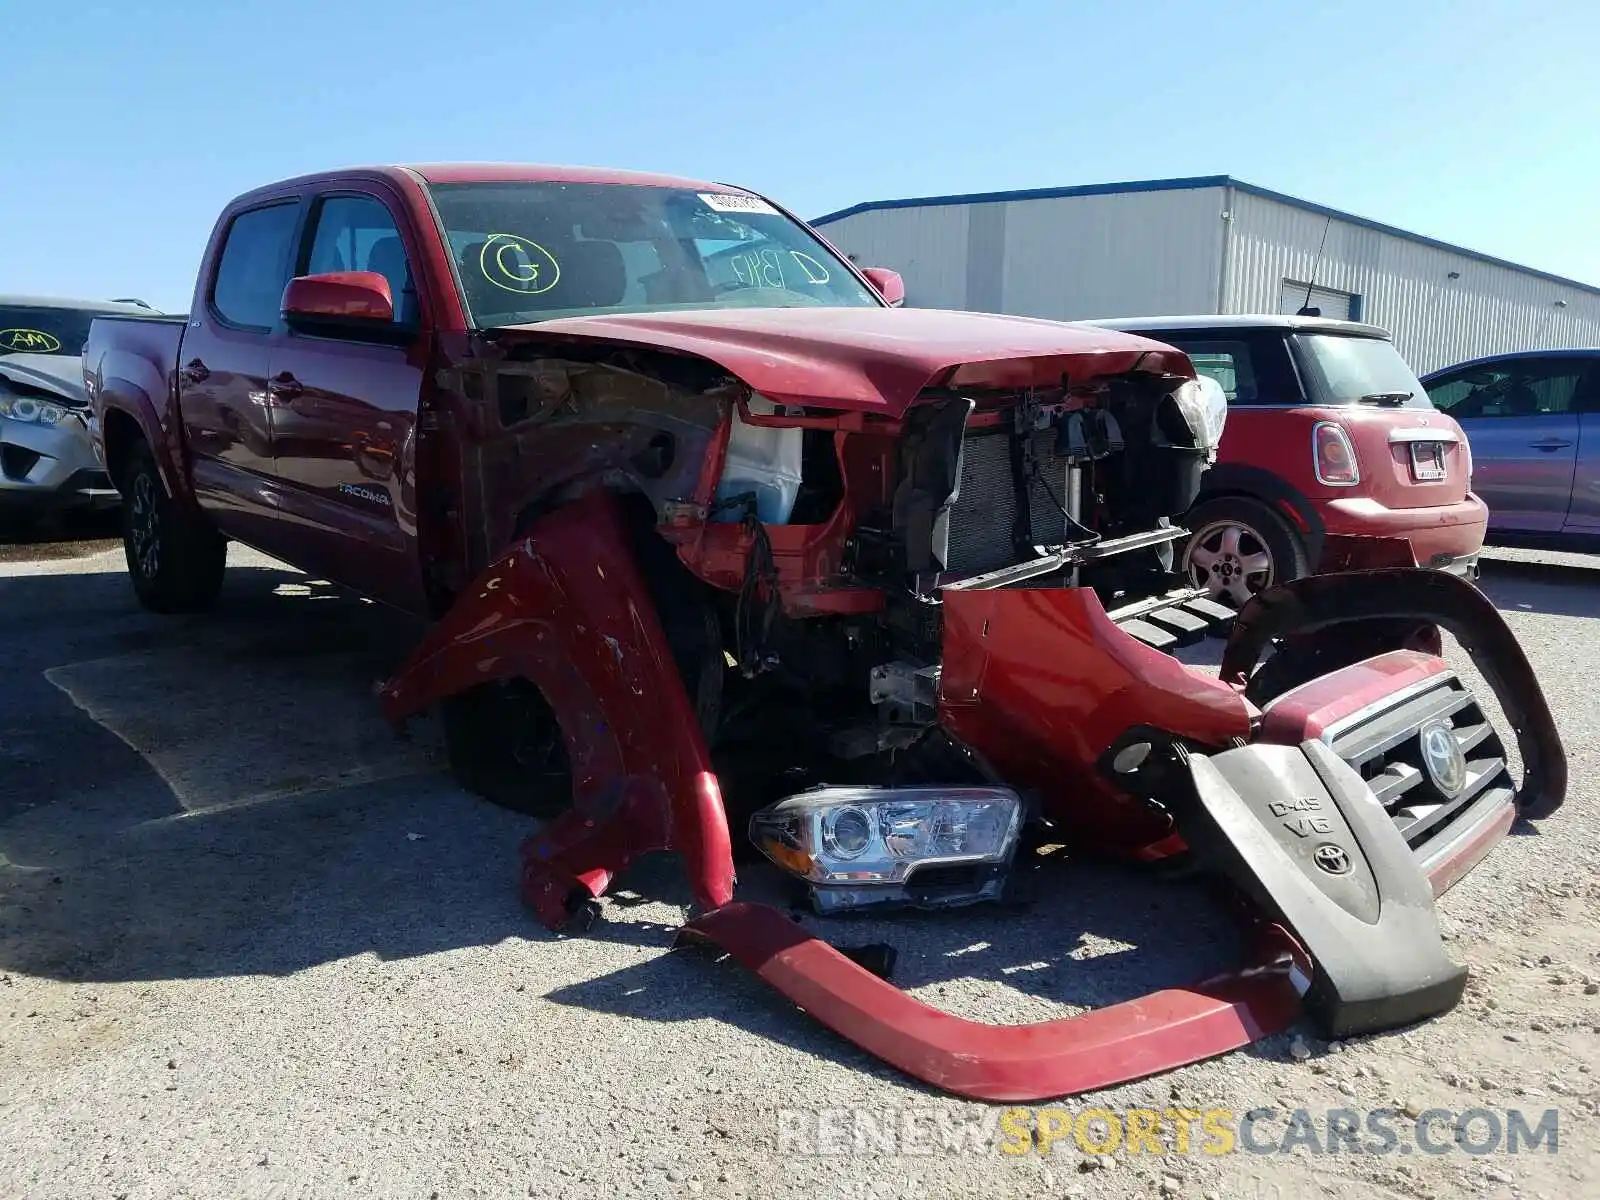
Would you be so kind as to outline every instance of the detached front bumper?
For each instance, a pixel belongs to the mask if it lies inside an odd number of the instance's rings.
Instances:
[[[1304,1013],[1327,1037],[1348,1036],[1402,1026],[1450,1010],[1462,996],[1467,972],[1445,954],[1432,902],[1503,837],[1517,815],[1548,816],[1565,793],[1565,757],[1547,707],[1525,657],[1496,611],[1476,589],[1446,574],[1414,569],[1334,580],[1314,577],[1265,592],[1240,613],[1223,669],[1247,674],[1267,640],[1296,617],[1311,632],[1353,619],[1429,619],[1464,636],[1511,717],[1529,770],[1520,790],[1499,787],[1489,778],[1423,840],[1415,811],[1403,815],[1377,795],[1401,777],[1380,753],[1387,739],[1416,735],[1385,694],[1400,704],[1439,705],[1440,660],[1405,652],[1345,667],[1278,698],[1249,745],[1183,757],[1187,772],[1167,800],[1200,867],[1228,879],[1249,903],[1248,960],[1234,972],[1078,1016],[1026,1026],[991,1026],[942,1013],[903,993],[770,907],[730,902],[687,924],[683,939],[715,943],[829,1028],[913,1077],[956,1094],[987,1101],[1031,1101],[1108,1086],[1215,1056],[1285,1029]],[[1470,725],[1445,723],[1468,750],[1483,745]],[[1444,719],[1430,708],[1422,729]]]
[[[0,416],[0,509],[35,511],[60,507],[115,507],[120,498],[94,453],[88,429],[75,412],[53,427]]]

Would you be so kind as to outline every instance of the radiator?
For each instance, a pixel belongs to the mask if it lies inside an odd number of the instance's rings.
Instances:
[[[1020,561],[1011,542],[1017,507],[1011,467],[1009,434],[1003,429],[969,432],[964,439],[958,496],[950,515],[946,571],[972,575],[998,569]],[[1029,483],[1031,526],[1034,544],[1058,545],[1066,541],[1067,522],[1063,512],[1066,496],[1066,463],[1055,454],[1056,430],[1047,428],[1031,434],[1036,471]]]

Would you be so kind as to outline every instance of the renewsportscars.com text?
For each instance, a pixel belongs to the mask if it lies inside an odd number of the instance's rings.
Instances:
[[[1458,1111],[1435,1107],[1410,1115],[1397,1108],[1282,1109],[1265,1107],[1240,1112],[1225,1108],[1108,1108],[1023,1107],[970,1113],[940,1109],[865,1109],[839,1107],[777,1110],[777,1147],[780,1154],[830,1156],[978,1154],[1030,1155],[1058,1153],[1222,1156],[1231,1154],[1400,1155],[1559,1153],[1559,1109],[1533,1111],[1476,1107]]]

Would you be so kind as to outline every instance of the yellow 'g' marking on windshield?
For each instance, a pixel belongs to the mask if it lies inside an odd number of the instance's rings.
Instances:
[[[481,273],[488,282],[504,290],[525,295],[538,295],[553,289],[560,279],[560,265],[554,256],[541,245],[521,236],[504,233],[491,235],[480,252],[479,265]]]
[[[44,331],[21,328],[0,330],[0,348],[16,352],[52,354],[61,350],[61,343],[56,337]]]

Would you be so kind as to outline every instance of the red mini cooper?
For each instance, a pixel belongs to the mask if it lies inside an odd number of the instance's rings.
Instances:
[[[1230,404],[1218,461],[1206,474],[1198,499],[1185,520],[1193,535],[1182,551],[1183,566],[1193,583],[1236,607],[1265,586],[1311,573],[1399,565],[1434,567],[1474,578],[1487,524],[1487,507],[1471,490],[1472,459],[1467,440],[1458,422],[1432,406],[1423,387],[1382,328],[1361,323],[1288,315],[1229,315],[1107,319],[1087,323],[1139,333],[1185,350],[1199,372],[1218,380]]]

